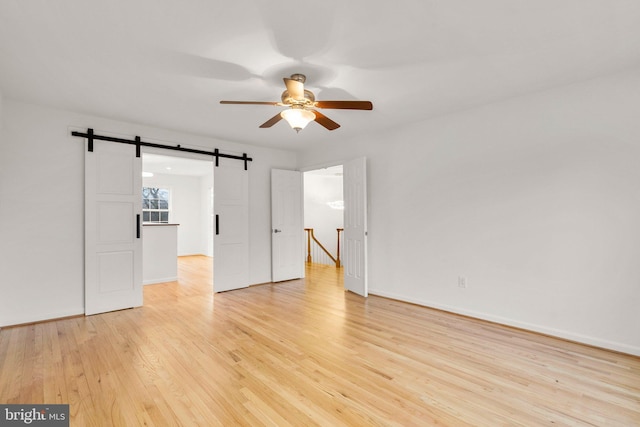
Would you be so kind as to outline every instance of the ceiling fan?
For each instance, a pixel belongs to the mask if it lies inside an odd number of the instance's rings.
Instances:
[[[304,84],[306,80],[306,76],[302,74],[292,74],[290,78],[283,78],[286,88],[281,97],[281,102],[241,101],[220,101],[221,104],[266,105],[289,107],[268,120],[259,127],[262,128],[270,128],[284,118],[296,132],[300,131],[311,121],[315,121],[330,131],[340,127],[340,125],[319,112],[314,108],[333,109],[372,110],[374,105],[369,101],[316,101],[314,95],[311,91],[304,89]]]

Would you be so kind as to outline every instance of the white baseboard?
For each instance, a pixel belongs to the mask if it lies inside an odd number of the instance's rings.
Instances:
[[[546,327],[539,325],[493,315],[486,313],[463,309],[456,307],[408,297],[402,295],[370,289],[369,294],[393,299],[418,305],[441,310],[517,328],[560,338],[601,348],[615,351],[636,356],[640,356],[640,347],[630,345],[575,333],[568,331]]]
[[[0,319],[0,327],[5,327],[17,325],[48,321],[73,316],[84,315],[84,307],[82,308],[52,312],[23,315],[6,319]]]
[[[204,252],[197,252],[193,253],[180,253],[177,255],[178,257],[189,256],[201,256],[212,257],[212,255],[210,255]]]

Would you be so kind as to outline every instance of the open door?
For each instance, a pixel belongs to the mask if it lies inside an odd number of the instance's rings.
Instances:
[[[345,289],[365,297],[368,295],[367,278],[367,205],[366,172],[366,158],[359,158],[343,164],[344,226],[344,283]]]
[[[272,169],[271,174],[272,230],[272,281],[277,282],[304,277],[304,230],[303,226],[302,173],[295,171]]]
[[[244,170],[244,163],[233,159],[219,158],[219,166],[214,167],[214,225],[215,229],[214,244],[214,292],[220,292],[248,287],[249,283],[249,240],[248,171]]]
[[[85,314],[88,315],[140,306],[143,302],[142,284],[141,199],[141,158],[136,156],[136,146],[100,141],[93,141],[93,151],[85,150]]]

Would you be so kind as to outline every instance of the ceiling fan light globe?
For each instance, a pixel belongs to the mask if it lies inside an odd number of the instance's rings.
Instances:
[[[293,108],[285,110],[280,113],[282,118],[286,120],[292,128],[298,132],[306,127],[309,122],[315,120],[316,117],[314,112],[299,108]]]

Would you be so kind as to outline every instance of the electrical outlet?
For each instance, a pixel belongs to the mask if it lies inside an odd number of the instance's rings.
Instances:
[[[462,276],[459,276],[458,279],[458,287],[462,288],[466,288],[467,286],[467,281],[466,277]]]

